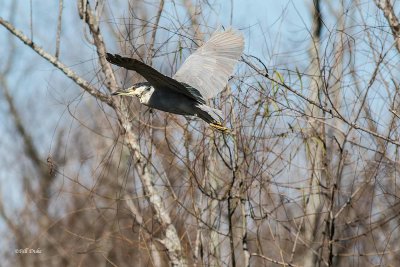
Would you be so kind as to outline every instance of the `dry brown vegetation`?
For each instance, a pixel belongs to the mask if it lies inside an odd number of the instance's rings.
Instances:
[[[202,121],[152,110],[140,105],[136,99],[110,96],[110,92],[142,80],[138,75],[110,65],[104,58],[106,50],[138,58],[169,75],[173,74],[190,52],[207,39],[217,26],[212,23],[220,14],[211,1],[171,0],[77,1],[73,10],[66,1],[59,0],[59,8],[34,19],[28,13],[25,20],[26,31],[19,31],[18,11],[25,2],[15,1],[7,5],[9,17],[0,17],[0,29],[11,33],[1,44],[0,78],[2,134],[0,160],[1,178],[0,221],[2,266],[357,266],[398,266],[400,259],[400,209],[398,175],[400,139],[399,78],[400,54],[399,3],[391,0],[361,1],[289,1],[282,11],[280,31],[285,32],[285,11],[305,5],[309,14],[299,14],[299,28],[304,34],[302,43],[272,37],[277,33],[268,30],[269,25],[255,25],[241,29],[245,37],[247,49],[227,87],[211,104],[223,110],[232,136],[213,131]],[[33,88],[21,88],[17,79],[32,81]],[[249,39],[253,31],[264,36],[253,43]],[[46,81],[36,82],[35,76],[47,72]],[[49,45],[46,35],[51,30],[56,38]],[[31,1],[30,10],[42,9],[37,1]],[[71,30],[75,38],[63,38]],[[251,47],[258,47],[256,57]],[[232,15],[232,25],[238,23]]]

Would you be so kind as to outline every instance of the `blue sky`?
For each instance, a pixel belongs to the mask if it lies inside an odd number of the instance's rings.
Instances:
[[[66,113],[66,107],[74,98],[79,97],[81,91],[68,79],[51,65],[41,58],[18,40],[13,38],[17,53],[12,71],[7,78],[9,86],[24,123],[32,137],[44,160],[51,151],[51,144],[54,143],[53,136],[60,124],[71,128],[75,127],[74,120]],[[213,6],[204,10],[208,25],[216,27],[221,25],[229,26],[232,18],[233,27],[241,30],[246,37],[246,52],[258,56],[270,65],[287,62],[289,60],[278,56],[289,50],[294,41],[304,42],[308,46],[307,35],[304,29],[309,22],[308,1],[235,0],[233,1],[209,1]],[[56,28],[58,9],[58,1],[48,1],[32,0],[32,11],[28,1],[17,1],[17,7],[16,12],[10,13],[10,9],[14,0],[0,0],[0,16],[5,19],[13,21],[14,25],[26,35],[31,37],[31,29],[33,34],[33,40],[47,51],[54,54],[55,50]],[[3,197],[12,203],[13,207],[18,207],[20,203],[21,182],[13,178],[19,177],[31,167],[19,165],[22,161],[23,149],[20,138],[14,134],[15,130],[8,113],[8,106],[1,96],[0,101],[0,133],[2,137],[0,143],[0,181]],[[78,17],[76,1],[64,1],[60,60],[90,80],[96,75],[92,67],[97,64],[95,59],[97,55],[90,44],[82,37],[84,26]],[[166,1],[166,7],[160,24],[167,27],[169,22],[177,20],[172,1]],[[9,44],[10,33],[0,26],[0,54],[8,54]],[[125,1],[108,1],[105,5],[113,4],[114,16],[118,19],[127,15],[122,9]],[[148,7],[151,13],[155,11],[158,1]],[[178,10],[181,14],[181,21],[184,17],[184,9],[176,4]],[[116,44],[111,43],[106,39],[107,46],[112,50]],[[32,30],[30,27],[31,11],[33,24]],[[285,42],[286,38],[290,38],[290,42]],[[0,68],[5,63],[0,62]]]
[[[232,18],[232,25],[243,32],[246,42],[246,53],[260,57],[271,68],[304,68],[309,64],[307,50],[310,43],[309,30],[311,26],[310,15],[311,0],[305,1],[242,0],[224,1],[213,0],[210,7],[205,7],[203,13],[207,24],[213,27],[229,26]],[[24,123],[28,128],[42,154],[46,156],[49,152],[53,134],[57,127],[57,122],[73,125],[73,119],[66,114],[66,106],[75,98],[80,96],[81,92],[72,82],[52,66],[14,38],[13,41],[18,52],[13,70],[7,78],[18,108],[21,110]],[[61,61],[89,80],[94,79],[97,66],[96,53],[91,45],[83,38],[84,26],[77,16],[77,5],[75,1],[64,1],[63,28],[61,39]],[[32,0],[33,40],[47,51],[54,53],[55,47],[58,1],[46,1]],[[18,168],[5,168],[17,160],[22,151],[19,138],[14,135],[13,126],[8,115],[8,105],[0,98],[0,120],[4,123],[0,125],[1,142],[0,159],[4,164],[0,169],[0,181],[7,184],[1,188],[11,188],[9,177],[18,172]],[[17,1],[17,11],[10,15],[10,7],[14,0],[1,0],[0,16],[8,20],[12,19],[17,28],[30,37],[30,1]],[[160,24],[166,27],[177,21],[185,21],[185,11],[179,5],[180,1],[166,1],[166,6]],[[110,23],[114,24],[129,15],[123,7],[126,0],[103,2],[107,9],[112,3],[113,17]],[[8,54],[10,33],[0,26],[0,54]],[[372,3],[364,2],[363,7],[368,17],[369,11],[372,21],[376,19],[376,11]],[[116,52],[117,44],[106,37],[106,44],[110,51]],[[154,14],[159,1],[149,1],[148,10]],[[334,22],[327,19],[324,24],[330,29],[334,27]],[[107,21],[103,21],[101,25],[106,33]],[[323,12],[331,12],[324,5]],[[5,151],[13,151],[13,158]],[[175,12],[174,7],[178,9],[178,18]],[[164,58],[159,58],[158,61],[162,62]],[[159,37],[164,37],[160,31]],[[353,19],[358,20],[357,16]]]
[[[213,0],[212,7],[205,7],[206,23],[212,27],[229,26],[231,22],[231,11],[232,9],[232,26],[243,31],[246,43],[246,53],[260,57],[271,68],[304,68],[309,64],[307,50],[310,44],[310,31],[311,25],[310,14],[311,0],[305,1],[242,0],[224,1]],[[30,50],[18,40],[14,39],[17,51],[14,69],[7,78],[24,123],[32,135],[44,161],[51,150],[51,146],[54,142],[53,135],[61,124],[71,131],[80,125],[65,111],[68,104],[79,105],[74,99],[80,96],[82,92],[68,79],[51,65]],[[0,145],[0,182],[3,198],[10,202],[12,207],[18,207],[21,202],[21,193],[20,181],[16,180],[30,166],[20,166],[22,151],[21,140],[14,134],[15,130],[8,114],[8,106],[0,93]],[[84,38],[84,25],[78,18],[76,1],[64,1],[63,28],[61,39],[61,61],[82,75],[88,80],[92,80],[96,75],[97,63],[96,59],[97,55],[93,48]],[[58,1],[46,1],[32,0],[33,40],[49,52],[54,53],[55,47]],[[29,1],[19,1],[16,13],[10,14],[9,10],[13,0],[0,0],[0,16],[8,20],[13,19],[17,28],[30,37],[30,8]],[[167,27],[172,23],[185,20],[184,10],[176,3],[179,19],[176,15],[173,3],[168,1],[160,25]],[[113,18],[110,23],[115,24],[129,14],[122,8],[126,1],[104,1],[106,6],[113,4]],[[9,33],[0,26],[0,54],[7,54],[9,50]],[[375,20],[375,9],[370,8],[372,1],[363,5],[366,14],[371,11],[371,20]],[[116,53],[118,45],[106,37],[106,43],[109,50]],[[147,7],[153,14],[159,1],[155,1]],[[334,21],[326,20],[325,24],[329,29],[334,28]],[[90,114],[86,114],[81,119],[90,121]],[[107,20],[100,23],[105,32]],[[4,63],[0,62],[0,69]],[[164,37],[160,32],[160,38]],[[26,168],[22,172],[21,167]]]

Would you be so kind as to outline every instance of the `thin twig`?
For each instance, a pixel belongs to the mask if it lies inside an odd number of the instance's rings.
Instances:
[[[281,262],[265,256],[264,255],[256,254],[257,253],[253,253],[249,255],[252,257],[259,257],[272,263],[285,266],[296,267],[300,267],[299,265],[295,265],[290,263],[285,262]]]
[[[62,18],[63,4],[63,0],[59,0],[59,12],[57,26],[56,43],[56,48],[55,57],[57,58],[59,57],[60,49],[60,40],[62,24]]]
[[[160,2],[156,17],[156,20],[153,26],[151,37],[150,44],[148,51],[147,62],[148,60],[149,65],[152,65],[152,60],[154,56],[154,48],[157,30],[158,30],[158,27],[162,12],[164,8],[164,0],[160,0]]]

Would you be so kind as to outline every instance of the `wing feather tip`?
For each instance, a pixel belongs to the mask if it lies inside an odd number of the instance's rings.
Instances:
[[[116,54],[113,55],[113,54],[106,52],[106,60],[111,63],[113,63],[118,62],[116,61],[122,57]]]

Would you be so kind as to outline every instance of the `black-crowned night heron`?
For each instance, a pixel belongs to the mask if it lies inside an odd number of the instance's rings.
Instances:
[[[164,75],[153,68],[135,59],[123,57],[107,53],[107,60],[111,63],[135,71],[145,78],[148,82],[137,83],[131,87],[114,92],[113,95],[135,96],[139,98],[140,103],[156,109],[176,114],[184,115],[197,116],[205,121],[214,128],[223,132],[229,131],[222,124],[222,111],[210,107],[206,104],[206,100],[215,96],[224,89],[233,70],[244,49],[244,42],[243,37],[232,29],[224,31],[216,31],[207,42],[190,55],[172,78]]]

